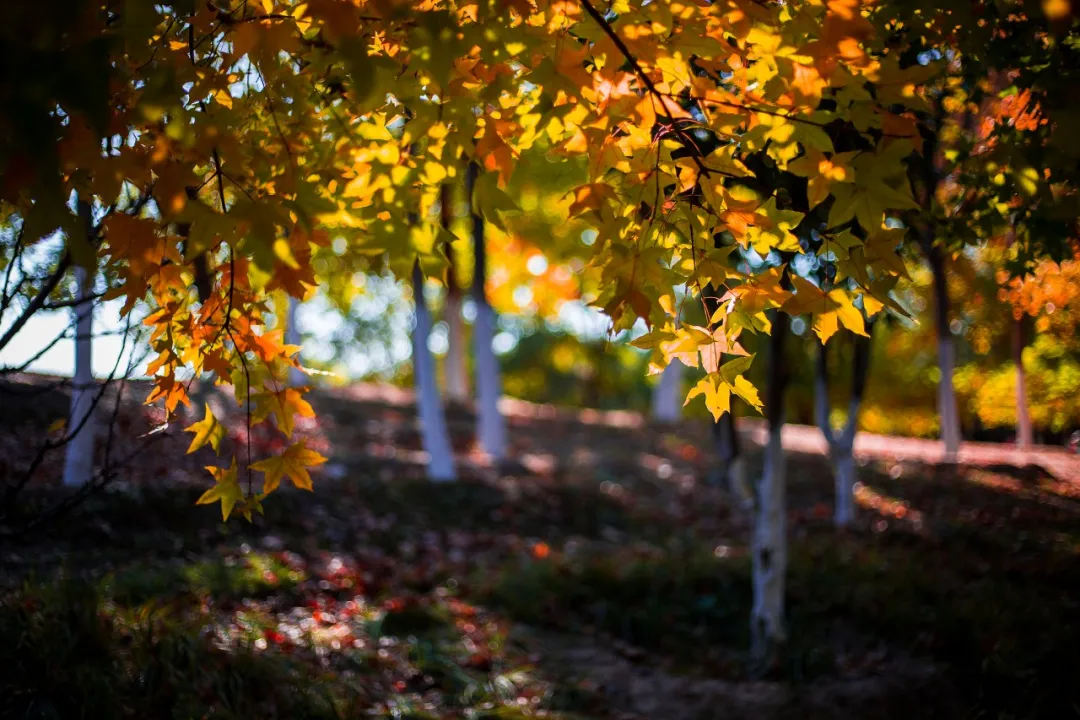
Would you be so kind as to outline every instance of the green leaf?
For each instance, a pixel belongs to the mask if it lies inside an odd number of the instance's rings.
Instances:
[[[216,453],[219,449],[220,443],[225,435],[225,428],[217,421],[208,403],[205,404],[204,419],[185,428],[185,432],[190,432],[195,434],[186,454],[193,453],[209,443]]]
[[[521,209],[508,194],[498,187],[498,176],[494,173],[483,173],[476,181],[473,191],[473,197],[474,211],[479,212],[485,220],[506,233],[507,227],[501,216],[503,213],[520,213]]]
[[[724,364],[720,367],[719,374],[728,385],[734,386],[737,378],[743,375],[751,366],[755,355],[751,355],[739,357]]]

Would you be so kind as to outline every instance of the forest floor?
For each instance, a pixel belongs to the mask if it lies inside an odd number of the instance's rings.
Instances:
[[[472,418],[466,408],[450,408],[448,416],[462,478],[453,484],[425,480],[411,394],[389,387],[362,385],[312,393],[319,417],[299,426],[310,445],[331,458],[317,475],[313,494],[285,488],[267,500],[265,517],[222,523],[216,508],[192,505],[207,482],[208,453],[184,454],[191,436],[168,431],[102,494],[33,533],[0,543],[0,717],[443,718],[757,718],[1070,717],[1080,715],[1080,459],[1049,448],[1021,456],[1004,447],[970,446],[958,465],[940,465],[937,443],[871,436],[859,440],[859,521],[844,534],[831,528],[832,478],[816,429],[789,426],[789,641],[775,667],[751,670],[746,657],[750,600],[747,516],[723,489],[708,485],[713,456],[704,424],[657,427],[634,413],[567,411],[506,400],[513,461],[497,469],[472,449]],[[0,401],[0,452],[5,478],[15,477],[29,447],[67,407],[62,394],[46,392]],[[63,498],[63,492],[46,481],[29,487],[9,528]],[[154,425],[153,413],[133,403],[122,407],[118,451]],[[752,476],[760,469],[760,424],[743,423]],[[226,442],[243,449],[243,415]],[[275,447],[273,437],[253,436],[257,453]],[[59,457],[42,465],[42,478],[57,476]]]

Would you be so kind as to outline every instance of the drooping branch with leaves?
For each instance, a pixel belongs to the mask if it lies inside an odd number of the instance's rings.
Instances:
[[[745,374],[751,363],[738,338],[786,326],[786,315],[807,315],[822,343],[843,327],[864,335],[864,313],[904,312],[889,293],[904,269],[896,253],[906,242],[904,226],[926,228],[930,206],[913,195],[911,167],[927,162],[927,87],[944,73],[943,49],[950,43],[975,56],[979,41],[956,36],[958,4],[921,24],[908,22],[904,5],[851,0],[797,3],[739,0],[704,3],[572,0],[323,0],[299,3],[284,0],[143,3],[108,0],[45,0],[12,8],[0,33],[7,66],[28,68],[3,79],[0,202],[22,222],[21,243],[31,245],[58,230],[66,240],[65,263],[100,264],[119,281],[106,296],[149,305],[151,395],[171,414],[189,402],[187,376],[211,372],[233,387],[249,426],[268,424],[287,441],[281,454],[256,458],[250,445],[213,473],[215,484],[202,498],[249,517],[287,475],[301,488],[311,485],[306,469],[325,460],[296,437],[296,418],[314,414],[300,387],[289,385],[297,349],[266,324],[269,295],[280,289],[298,299],[320,282],[312,257],[334,237],[344,238],[350,252],[423,289],[423,276],[442,277],[446,263],[438,210],[441,188],[461,172],[461,157],[477,164],[471,204],[479,221],[500,229],[520,209],[506,190],[525,156],[583,161],[586,180],[574,188],[568,216],[596,231],[590,264],[601,285],[597,302],[617,331],[643,321],[654,370],[676,359],[706,374],[693,390],[717,418],[728,412],[732,393],[759,411],[764,404]],[[107,208],[123,193],[152,194],[153,203],[140,213],[110,213],[97,238],[81,231],[68,202],[72,194]],[[772,501],[759,512],[770,555],[755,551],[755,563],[782,578],[781,548],[772,548],[784,510]],[[676,287],[704,304],[702,288],[714,287],[719,297],[704,326],[677,324]],[[780,607],[773,592],[755,617],[767,648],[784,638]],[[1061,207],[1056,174],[1046,184],[1020,167],[1012,174],[1035,185],[1042,206]],[[795,259],[812,255],[835,267],[816,282],[795,271]],[[1019,79],[1035,94],[1052,89],[1044,75],[1021,68]],[[1056,128],[1070,110],[1042,104]],[[1044,41],[1038,51],[1060,60],[1069,52]],[[770,405],[768,412],[778,437],[783,409]],[[782,470],[775,468],[766,488],[782,487]],[[964,70],[1004,62],[992,54]],[[1068,183],[1068,162],[1052,167]],[[915,44],[909,28],[927,28]]]

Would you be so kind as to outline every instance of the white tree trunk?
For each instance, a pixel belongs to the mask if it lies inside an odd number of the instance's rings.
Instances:
[[[833,467],[836,493],[834,515],[834,523],[836,527],[841,528],[849,526],[854,521],[854,490],[856,473],[853,456],[848,448],[846,453],[838,453],[833,458]]]
[[[498,406],[501,390],[500,369],[492,347],[496,318],[494,310],[480,293],[476,293],[474,297],[477,309],[474,331],[477,399],[477,439],[481,449],[496,460],[503,460],[506,456],[506,440],[505,423]]]
[[[730,493],[743,509],[752,509],[754,504],[752,491],[747,478],[745,459],[739,451],[734,417],[730,411],[714,422],[713,431],[718,459],[718,466],[714,483],[718,485],[726,483]]]
[[[682,416],[683,399],[681,393],[683,384],[684,366],[682,362],[676,358],[669,363],[662,372],[659,382],[654,386],[651,399],[652,417],[655,421],[665,423],[674,423],[679,421]]]
[[[469,394],[465,354],[466,350],[465,341],[464,323],[461,310],[461,293],[455,289],[448,290],[445,309],[445,317],[448,327],[448,349],[445,363],[446,391],[448,399],[463,404],[469,400]]]
[[[766,659],[785,641],[784,604],[786,564],[786,458],[782,444],[782,423],[775,423],[770,429],[768,442],[765,449],[764,468],[759,487],[753,538],[753,605],[751,622],[752,656],[757,659]]]
[[[423,276],[418,264],[413,271],[413,284],[415,304],[415,326],[413,334],[413,357],[416,392],[422,444],[428,455],[428,475],[433,481],[456,481],[456,471],[442,404],[436,383],[434,358],[428,346],[429,337],[432,326],[432,318],[425,301]]]
[[[854,490],[856,479],[856,468],[853,456],[853,448],[861,399],[862,385],[865,381],[865,375],[855,380],[856,390],[849,404],[847,420],[839,434],[831,425],[828,392],[827,368],[823,355],[819,359],[815,381],[815,419],[827,442],[829,457],[834,476],[834,525],[838,528],[848,527],[853,521],[855,509]]]
[[[788,328],[787,316],[778,312],[775,316],[769,342],[766,397],[769,436],[764,453],[763,472],[756,491],[752,554],[753,603],[751,621],[751,658],[765,669],[783,646],[786,636],[783,607],[784,603],[787,556],[786,517],[786,459],[782,442],[782,430],[784,423],[784,402],[788,377],[785,353],[785,340]]]
[[[730,492],[738,500],[741,507],[745,510],[751,510],[754,506],[753,493],[748,480],[745,459],[741,454],[730,461],[728,468],[728,479]]]
[[[953,380],[955,365],[955,342],[947,329],[938,334],[938,357],[940,376],[938,387],[938,402],[941,427],[941,436],[944,443],[944,461],[949,462],[956,462],[961,441],[960,421]]]
[[[300,301],[289,294],[284,342],[289,345],[302,346],[302,336],[298,320],[298,312]],[[302,386],[308,384],[307,375],[298,368],[290,367],[288,375],[289,384],[294,387]],[[302,362],[302,350],[294,357],[298,362]]]
[[[93,274],[84,267],[77,265],[74,270],[77,289],[77,299],[83,300],[74,307],[76,323],[75,348],[75,364],[70,415],[67,432],[72,436],[66,447],[63,481],[65,486],[77,487],[90,483],[94,472],[94,451],[96,428],[92,414],[96,391],[92,371],[92,324],[94,304],[92,297],[94,284]]]
[[[492,346],[496,325],[496,315],[486,298],[486,266],[485,222],[481,214],[473,208],[472,214],[472,235],[474,251],[474,268],[472,294],[477,310],[473,334],[474,344],[477,402],[477,440],[480,448],[496,461],[504,460],[507,456],[505,423],[497,405],[501,391],[500,369]],[[479,167],[474,163],[469,163],[466,180],[471,203],[476,180],[479,174]]]
[[[931,267],[934,296],[934,310],[938,349],[938,360],[940,375],[937,390],[937,399],[941,436],[944,446],[944,462],[956,462],[961,440],[960,420],[953,381],[955,365],[955,344],[949,325],[949,304],[946,263],[946,258],[941,249],[933,245],[931,235],[927,234],[922,241]]]

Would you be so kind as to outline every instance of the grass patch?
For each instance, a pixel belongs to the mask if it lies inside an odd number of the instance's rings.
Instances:
[[[728,673],[738,674],[733,664],[740,649],[746,647],[750,595],[747,564],[741,560],[719,560],[710,553],[689,551],[681,554],[627,557],[625,553],[585,554],[576,558],[558,554],[542,560],[533,560],[505,568],[481,591],[485,600],[505,610],[521,622],[571,632],[603,633],[640,648],[665,653],[682,665],[697,666],[706,661],[712,668],[728,663]]]
[[[317,720],[340,717],[349,710],[352,700],[339,684],[332,687],[305,665],[257,652],[252,646],[216,647],[197,619],[115,611],[89,582],[69,580],[8,595],[0,607],[0,716],[26,718],[221,718],[282,717]]]
[[[105,583],[107,593],[116,602],[127,605],[138,605],[154,600],[166,600],[188,593],[197,597],[212,597],[219,602],[235,602],[245,598],[259,598],[278,593],[288,593],[307,577],[303,571],[295,569],[268,553],[250,552],[242,556],[199,560],[188,563],[153,564],[142,562],[136,563],[112,575]]]

